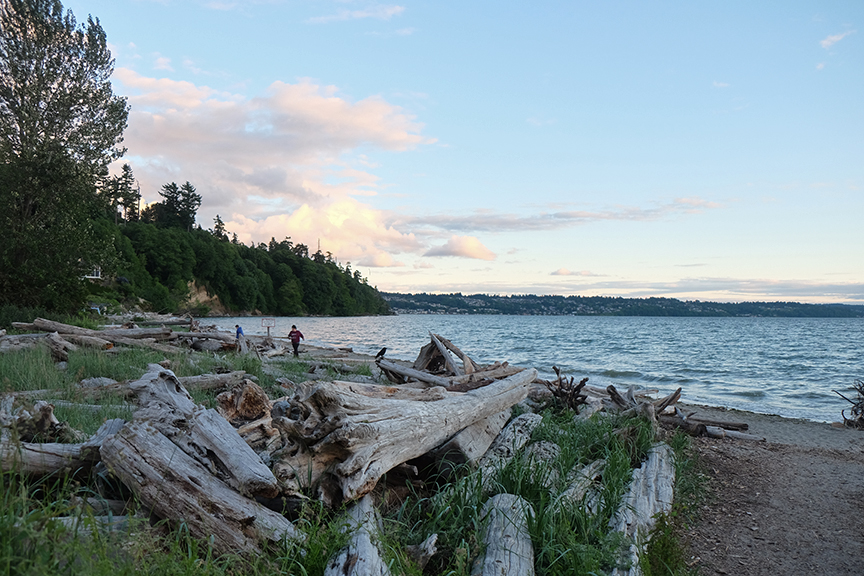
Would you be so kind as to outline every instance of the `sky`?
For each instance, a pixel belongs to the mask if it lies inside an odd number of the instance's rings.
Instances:
[[[124,145],[145,202],[158,201],[162,184],[191,182],[203,198],[196,222],[210,230],[217,214],[244,244],[289,239],[329,253],[383,291],[675,297],[686,300],[864,303],[864,1],[733,1],[413,1],[386,3],[357,0],[65,0],[80,22],[89,14],[100,19],[116,61],[112,82],[115,94],[126,96],[131,107]]]

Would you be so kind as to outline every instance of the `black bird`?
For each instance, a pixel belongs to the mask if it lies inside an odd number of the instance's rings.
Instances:
[[[385,354],[387,349],[386,347],[382,347],[382,348],[375,356],[376,359],[381,359],[383,358]]]

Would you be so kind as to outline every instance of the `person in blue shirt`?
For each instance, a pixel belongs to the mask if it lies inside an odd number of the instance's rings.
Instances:
[[[238,325],[235,325],[236,330],[236,334],[235,339],[239,341],[240,337],[244,335],[243,329]]]

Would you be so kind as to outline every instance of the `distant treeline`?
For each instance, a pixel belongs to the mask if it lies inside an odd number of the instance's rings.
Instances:
[[[496,314],[529,315],[586,315],[641,316],[770,317],[864,317],[864,305],[806,304],[790,302],[756,302],[728,303],[693,301],[683,301],[672,298],[640,298],[524,295],[500,296],[482,294],[464,295],[460,293],[444,294],[405,294],[381,293],[395,313]]]
[[[284,316],[307,315],[328,315],[345,316],[390,313],[389,307],[376,289],[368,284],[358,271],[352,271],[349,263],[343,267],[328,254],[317,252],[311,255],[304,244],[295,244],[288,239],[252,247],[231,240],[217,224],[216,232],[197,228],[189,230],[179,226],[164,226],[143,222],[130,222],[115,229],[115,248],[120,257],[110,281],[94,284],[90,294],[98,300],[128,304],[141,297],[150,309],[166,312],[186,311],[190,281],[206,288],[209,294],[218,296],[220,303],[229,311]],[[200,307],[189,311],[203,315],[208,309]]]

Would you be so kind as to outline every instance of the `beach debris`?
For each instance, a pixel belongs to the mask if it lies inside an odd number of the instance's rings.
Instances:
[[[857,393],[857,399],[853,401],[836,390],[833,391],[853,405],[850,411],[850,417],[846,417],[845,409],[841,411],[844,425],[851,428],[864,429],[864,381],[856,379],[853,385]]]
[[[563,376],[561,370],[556,366],[552,366],[553,370],[557,377],[555,381],[537,380],[541,383],[544,384],[551,393],[566,406],[579,415],[580,407],[587,404],[587,394],[583,394],[582,391],[590,378],[586,377],[576,383],[574,377],[567,378]]]
[[[471,573],[478,576],[534,576],[534,552],[528,528],[528,519],[534,516],[534,510],[528,502],[519,496],[503,493],[494,496],[487,501],[483,508],[482,514],[487,523],[483,539],[486,551],[476,560]]]

